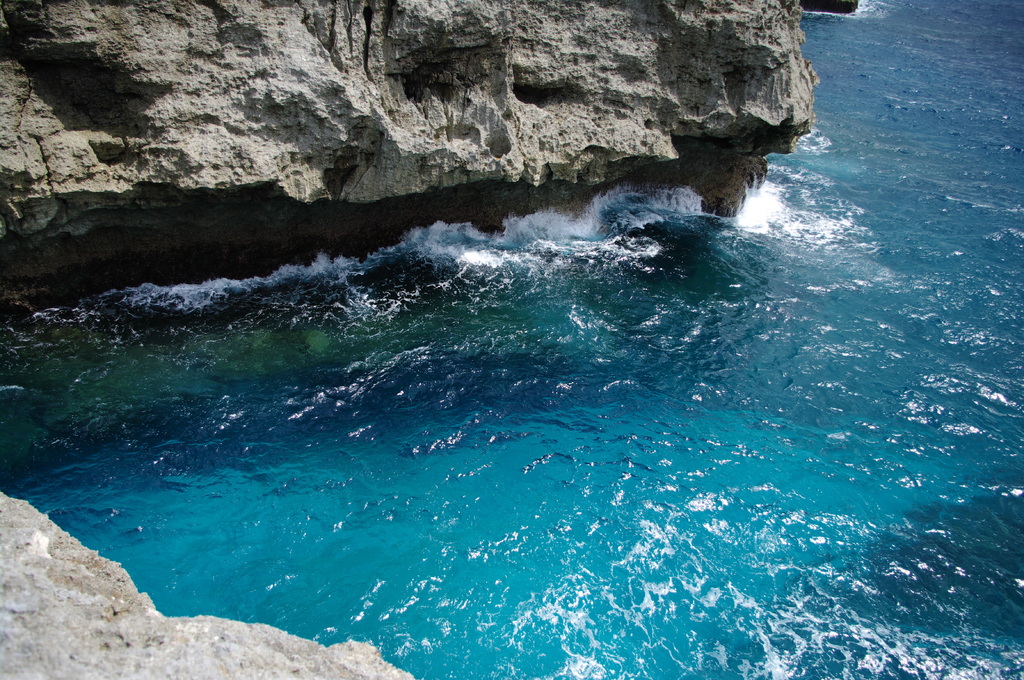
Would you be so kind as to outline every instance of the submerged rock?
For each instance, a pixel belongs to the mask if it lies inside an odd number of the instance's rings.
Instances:
[[[211,678],[306,678],[350,680],[412,680],[412,676],[386,663],[373,646],[353,641],[326,647],[265,625],[244,623],[208,616],[169,618],[158,613],[147,595],[139,593],[121,566],[86,548],[27,503],[0,493],[0,676],[7,678],[37,678],[86,680],[116,678],[202,679]]]
[[[573,210],[611,182],[691,185],[703,198],[708,212],[734,214],[748,185],[761,181],[767,153],[788,151],[811,126],[814,72],[800,53],[799,0],[631,0],[605,3],[580,0],[295,0],[160,0],[144,3],[110,0],[0,0],[0,213],[6,234],[0,238],[0,305],[32,307],[141,281],[166,282],[258,274],[317,253],[360,255],[396,241],[407,229],[445,219],[498,229],[507,214],[551,207]]]

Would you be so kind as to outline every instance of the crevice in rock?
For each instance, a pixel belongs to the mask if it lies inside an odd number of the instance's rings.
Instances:
[[[492,133],[486,141],[486,145],[491,154],[496,158],[500,158],[512,151],[513,146],[512,142],[507,133],[503,130],[499,130]]]
[[[353,35],[353,24],[355,13],[353,9],[354,0],[345,0],[345,28],[347,37],[349,53],[350,55],[354,55],[355,49]]]
[[[724,91],[726,102],[733,111],[738,114],[745,102],[746,98],[747,75],[744,70],[737,68],[733,68],[723,73]]]
[[[514,83],[512,87],[513,95],[521,102],[542,108],[567,99],[566,95],[567,91],[563,88],[555,87],[540,87],[522,83]]]
[[[46,171],[45,180],[46,184],[52,195],[55,191],[52,180],[52,174],[50,166],[50,159],[43,146],[39,137],[32,135],[27,138],[34,140]]]
[[[358,167],[358,164],[347,164],[344,159],[339,157],[334,167],[324,170],[324,183],[332,199],[336,199],[340,198],[341,194]]]
[[[409,73],[400,76],[405,96],[409,101],[420,103],[431,93],[444,101],[449,101],[453,98],[457,76],[443,63],[432,62],[421,64]]]
[[[360,169],[359,176],[355,178],[355,182],[366,172],[368,164],[372,159],[372,154],[366,159],[358,147],[349,147],[341,151],[335,159],[333,167],[325,169],[323,173],[324,183],[332,199],[340,199],[346,187]]]
[[[340,0],[332,0],[331,7],[330,24],[327,49],[332,58],[336,47],[337,37],[337,24],[338,4]]]
[[[337,49],[338,32],[337,28],[338,20],[338,5],[341,0],[331,0],[329,16],[326,20],[328,24],[326,28],[327,34],[323,36],[323,30],[318,28],[317,22],[307,9],[303,7],[303,14],[302,23],[313,37],[324,49],[333,66],[342,74],[347,72],[346,64]],[[351,35],[349,31],[350,44],[351,42]]]
[[[370,76],[369,67],[368,65],[372,22],[373,16],[373,10],[371,6],[367,4],[364,7],[362,12],[365,26],[365,32],[363,48],[363,59],[364,69],[368,79]]]
[[[347,189],[350,189],[358,183],[373,164],[374,160],[379,153],[383,137],[372,121],[368,120],[354,127],[349,138],[349,145],[336,152],[333,165],[323,171],[324,184],[331,198],[335,200],[341,199]]]
[[[398,0],[386,0],[385,8],[383,14],[382,29],[383,37],[388,38],[390,28],[398,2]]]
[[[34,92],[34,87],[30,78],[27,84],[27,92],[24,101],[21,102],[20,107],[17,129],[19,132],[23,130],[25,116]]]
[[[453,48],[432,56],[429,61],[399,63],[399,73],[390,74],[401,79],[404,94],[408,100],[419,103],[432,95],[445,102],[454,102],[460,92],[464,93],[474,87],[484,84],[499,67],[500,60],[504,58],[502,53],[489,45],[479,47]]]

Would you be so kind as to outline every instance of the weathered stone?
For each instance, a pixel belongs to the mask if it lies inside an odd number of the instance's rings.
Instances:
[[[86,548],[26,502],[0,495],[0,676],[14,680],[45,678],[52,680],[150,679],[291,678],[362,680],[412,680],[412,676],[383,661],[375,647],[353,641],[327,647],[288,634],[273,627],[210,617],[168,618],[157,612],[148,596],[139,593],[123,568]]]
[[[225,233],[233,245],[223,267],[211,256],[201,265],[176,264],[164,275],[192,281],[216,274],[257,274],[306,252],[322,237],[325,252],[359,254],[392,242],[401,231],[458,213],[477,223],[517,208],[526,194],[530,205],[570,208],[599,186],[645,167],[700,166],[699,192],[712,212],[732,214],[752,177],[736,167],[752,167],[769,152],[787,152],[811,125],[814,73],[800,54],[799,0],[494,0],[296,0],[161,0],[139,3],[122,0],[0,0],[0,211],[9,228],[0,245],[0,305],[29,307],[141,280],[119,274],[118,260],[133,260],[155,250],[152,242],[215,244],[221,224],[263,214],[254,201],[291,215],[289,223],[264,226],[274,237],[266,244]],[[452,190],[479,198],[478,210],[451,210],[441,203]],[[397,207],[406,211],[404,220],[377,217]],[[76,281],[53,290],[44,280]],[[85,240],[101,228],[120,232]],[[138,268],[159,268],[159,257]],[[282,240],[294,245],[275,256]]]

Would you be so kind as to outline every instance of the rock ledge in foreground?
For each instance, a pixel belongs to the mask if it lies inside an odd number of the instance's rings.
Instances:
[[[13,680],[94,680],[117,678],[149,679],[302,678],[353,680],[412,680],[412,676],[386,663],[373,646],[353,641],[326,647],[262,624],[249,624],[208,616],[169,618],[158,613],[147,595],[139,593],[125,569],[85,547],[26,502],[0,494],[0,676]]]

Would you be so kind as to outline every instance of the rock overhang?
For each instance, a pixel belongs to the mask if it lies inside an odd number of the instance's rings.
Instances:
[[[813,121],[813,71],[801,55],[800,6],[793,0],[666,0],[607,3],[548,1],[305,0],[291,4],[246,0],[126,2],[2,0],[0,127],[0,211],[7,235],[0,239],[0,294],[6,306],[35,306],[141,280],[117,258],[158,257],[152,244],[182,242],[236,254],[203,256],[201,264],[164,266],[166,277],[264,273],[271,261],[305,256],[318,243],[329,253],[359,254],[394,242],[407,228],[457,218],[497,228],[496,214],[526,205],[571,209],[608,184],[641,173],[649,183],[685,182],[696,188],[710,213],[734,213],[746,186],[763,178],[764,154],[789,151]],[[280,214],[282,222],[249,230],[224,225],[254,219]]]

